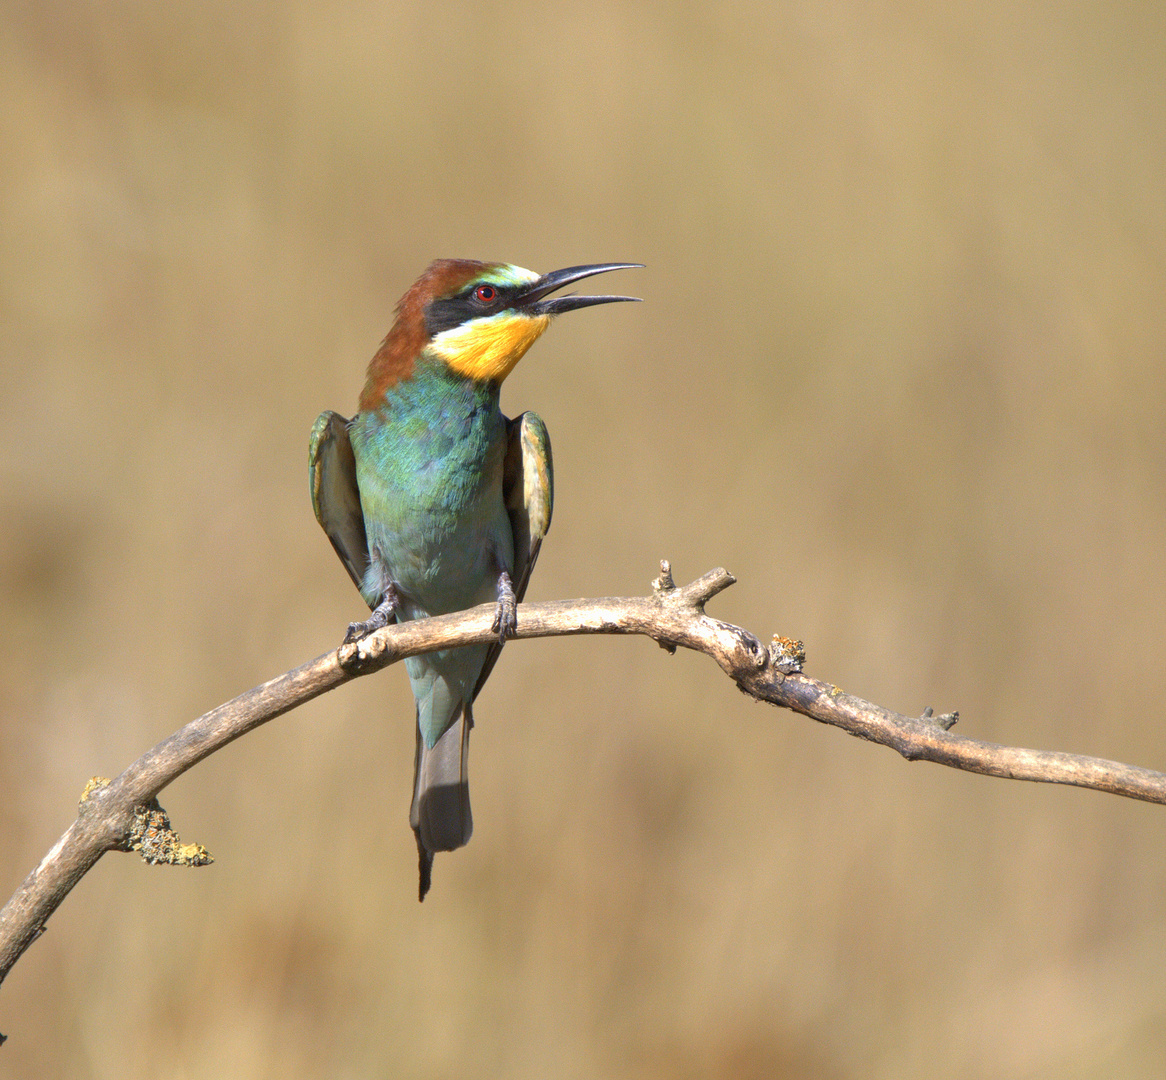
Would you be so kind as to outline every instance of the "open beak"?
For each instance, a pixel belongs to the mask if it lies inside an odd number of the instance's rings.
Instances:
[[[558,270],[544,275],[515,298],[514,306],[535,315],[556,315],[563,312],[594,305],[624,301],[639,301],[641,298],[619,295],[583,295],[571,294],[555,298],[544,299],[551,293],[569,284],[591,276],[615,270],[640,267],[644,264],[612,263],[582,265]]]

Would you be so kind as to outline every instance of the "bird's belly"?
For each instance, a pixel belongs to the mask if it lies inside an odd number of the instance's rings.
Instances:
[[[397,583],[406,600],[417,607],[412,617],[458,610],[495,598],[498,573],[512,565],[512,547],[508,520],[499,501],[499,515],[476,514],[452,520],[447,513],[418,510],[413,524],[378,546],[390,579]]]
[[[502,499],[500,469],[458,468],[455,463],[439,462],[424,466],[394,484],[394,476],[382,474],[361,484],[371,562],[385,586],[390,580],[397,585],[409,617],[446,613],[495,599],[499,571],[512,569],[513,543],[509,520]]]

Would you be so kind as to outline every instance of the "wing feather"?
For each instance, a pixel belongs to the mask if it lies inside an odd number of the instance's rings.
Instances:
[[[549,530],[553,508],[553,465],[549,436],[543,421],[534,412],[527,412],[507,422],[508,441],[504,467],[503,495],[512,530],[514,545],[513,587],[518,601],[522,602],[543,540]],[[493,644],[489,651],[474,691],[475,699],[490,673],[501,651],[501,644]]]
[[[361,589],[369,561],[365,528],[356,476],[355,460],[348,433],[348,420],[334,412],[326,411],[319,416],[313,427],[310,440],[310,483],[313,508],[317,519],[357,587]]]

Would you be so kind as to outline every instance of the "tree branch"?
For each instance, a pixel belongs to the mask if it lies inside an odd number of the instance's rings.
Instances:
[[[802,644],[778,636],[767,647],[749,632],[705,615],[704,604],[736,580],[723,569],[713,570],[685,587],[675,587],[666,561],[649,597],[588,599],[523,604],[518,607],[517,639],[582,634],[635,634],[649,636],[670,652],[682,647],[707,654],[750,696],[800,713],[896,751],[909,760],[926,760],[985,775],[1086,787],[1151,802],[1166,803],[1166,774],[1099,758],[997,745],[956,735],[949,730],[959,715],[905,717],[801,674]],[[155,796],[190,767],[248,731],[351,680],[422,652],[493,641],[494,603],[461,612],[387,627],[358,642],[343,645],[224,704],[193,721],[143,755],[111,783],[95,778],[83,795],[77,818],[0,912],[0,982],[31,943],[42,933],[47,920],[73,887],[107,850],[140,850],[147,860],[197,865],[211,860],[203,848],[179,845]]]

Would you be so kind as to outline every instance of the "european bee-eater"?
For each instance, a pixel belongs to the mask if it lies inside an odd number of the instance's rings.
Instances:
[[[433,854],[466,845],[473,831],[467,777],[468,739],[473,723],[472,705],[516,623],[516,612],[551,520],[553,493],[551,448],[545,425],[532,411],[508,420],[498,407],[501,383],[558,313],[637,297],[549,295],[566,285],[599,273],[641,265],[620,263],[577,266],[541,275],[515,266],[466,260],[436,260],[401,298],[392,327],[369,366],[357,414],[351,421],[327,411],[317,419],[310,441],[310,479],[314,512],[372,613],[368,620],[351,624],[346,640],[355,640],[391,622],[442,614],[495,600],[497,643],[435,652],[405,660],[416,704],[415,778],[410,820],[418,844],[421,900],[429,889]]]

